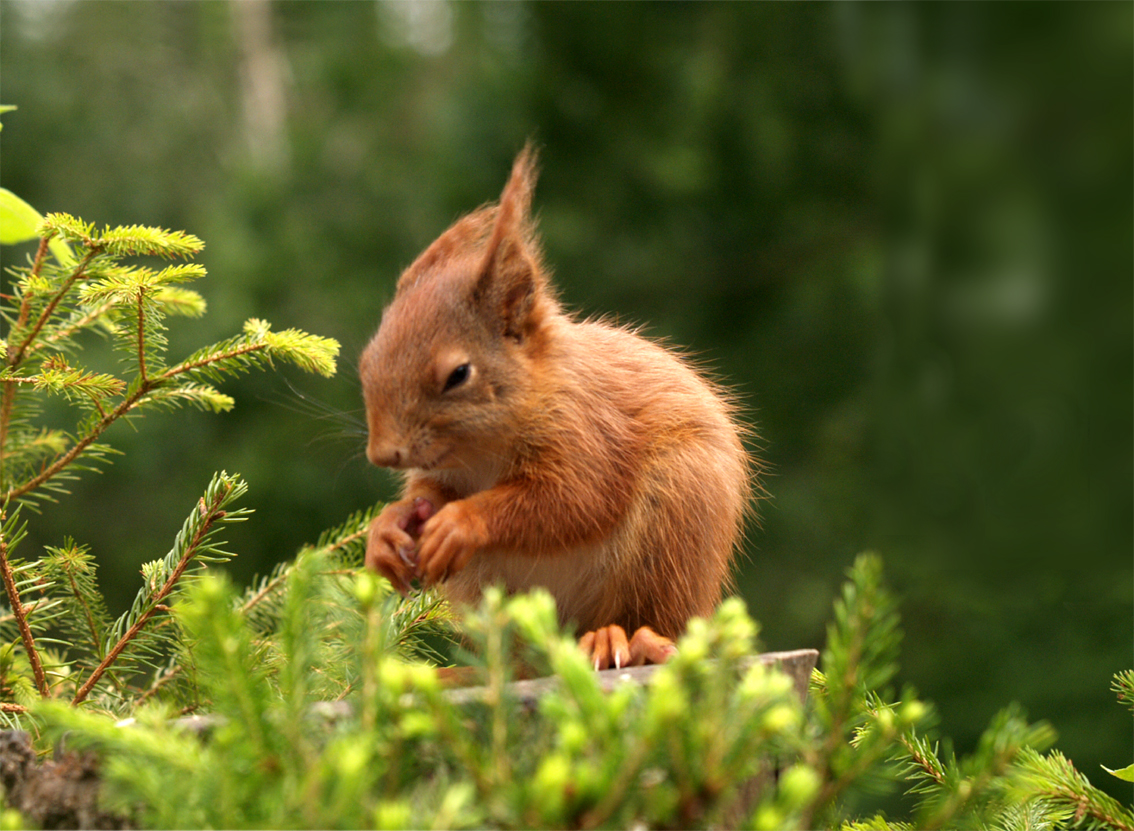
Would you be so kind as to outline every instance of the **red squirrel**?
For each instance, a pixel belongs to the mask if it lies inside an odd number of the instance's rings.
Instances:
[[[405,270],[359,365],[369,432],[367,454],[372,464],[404,471],[403,498],[386,506],[369,527],[366,562],[405,595],[415,579],[425,586],[438,585],[453,603],[476,603],[483,587],[499,583],[512,592],[543,586],[554,596],[561,623],[574,623],[595,669],[667,660],[689,617],[710,614],[720,599],[753,492],[756,465],[745,449],[732,397],[679,354],[630,330],[599,320],[580,320],[562,309],[548,278],[530,209],[536,174],[536,155],[529,145],[517,157],[498,205],[487,205],[456,221]]]

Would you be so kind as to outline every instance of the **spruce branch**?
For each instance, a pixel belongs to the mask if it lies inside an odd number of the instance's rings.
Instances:
[[[181,258],[198,254],[205,244],[199,238],[181,231],[171,231],[154,227],[136,225],[105,229],[102,235],[96,235],[94,225],[64,213],[48,213],[39,229],[39,236],[49,239],[58,235],[65,240],[99,253],[104,252],[116,257],[142,255],[166,258]]]
[[[203,297],[197,292],[179,287],[167,286],[157,291],[153,296],[155,300],[166,314],[179,315],[185,317],[197,318],[203,316],[207,308],[207,304]]]
[[[1113,692],[1118,696],[1119,701],[1124,703],[1127,708],[1134,712],[1134,670],[1125,670],[1114,675],[1111,688]]]
[[[8,500],[21,498],[50,480],[70,465],[101,436],[109,426],[138,406],[153,398],[155,392],[182,377],[190,378],[202,374],[211,378],[218,378],[253,366],[270,364],[273,357],[293,363],[304,369],[329,376],[334,373],[339,344],[333,339],[319,337],[292,329],[274,334],[267,323],[254,319],[245,324],[245,334],[197,351],[185,361],[148,378],[136,380],[130,387],[125,398],[115,407],[89,426],[85,434],[67,450],[41,469],[39,473],[21,484],[10,488],[7,493]],[[161,394],[161,399],[172,402],[179,399],[194,400],[212,409],[226,409],[231,399],[206,386],[184,385]]]
[[[899,739],[908,757],[907,762],[903,770],[905,777],[918,783],[910,789],[911,793],[928,793],[935,787],[947,787],[948,773],[938,754],[938,748],[931,745],[929,739],[912,731]]]
[[[49,238],[43,237],[40,241],[30,273],[30,282],[37,281],[45,263],[49,247]],[[30,293],[25,293],[21,300],[20,313],[14,330],[25,326],[30,312],[30,303],[31,297]]]
[[[73,271],[50,297],[46,305],[21,340],[14,348],[9,344],[7,360],[9,366],[16,367],[21,364],[30,346],[38,337],[41,331],[50,319],[58,306],[79,280],[86,276],[87,268],[100,252],[93,251],[88,252]],[[26,291],[22,299],[19,319],[10,336],[15,337],[22,329],[30,315],[30,307],[34,292]],[[38,275],[33,270],[33,276]]]
[[[88,253],[52,296],[34,323],[18,343],[10,342],[27,327],[31,312],[31,303],[34,293],[30,288],[22,294],[19,313],[5,346],[5,358],[8,368],[14,370],[19,367],[28,351],[59,304],[84,273],[91,260],[96,256],[95,252]],[[0,482],[4,479],[4,458],[9,436],[16,389],[13,382],[5,380],[0,408]],[[32,280],[38,279],[44,264],[50,237],[45,235],[41,241],[31,273]]]
[[[826,673],[819,676],[823,683],[812,685],[817,713],[824,723],[825,737],[811,753],[810,763],[823,773],[823,784],[818,795],[801,817],[802,826],[807,827],[815,816],[834,803],[842,792],[882,757],[888,744],[896,738],[897,732],[891,728],[883,735],[876,735],[870,747],[858,747],[850,754],[848,740],[883,704],[877,697],[872,701],[867,694],[886,685],[896,672],[898,647],[901,637],[896,603],[883,584],[881,559],[876,554],[861,554],[850,568],[840,596],[834,603],[834,621],[827,625],[828,641],[821,659]]]
[[[28,611],[23,605],[10,562],[9,553],[24,535],[25,526],[17,526],[20,508],[18,505],[9,519],[6,515],[6,511],[0,513],[0,572],[14,617],[30,664],[32,668],[37,689],[43,698],[47,698],[50,692],[41,658],[28,621]]]
[[[249,587],[240,599],[237,609],[240,615],[250,620],[258,630],[264,631],[275,622],[280,610],[281,599],[291,575],[302,559],[313,556],[317,557],[334,567],[340,565],[356,569],[362,562],[363,548],[370,524],[382,506],[378,505],[366,510],[356,512],[340,525],[322,533],[314,545],[304,547],[294,560],[278,564],[271,573]],[[422,620],[428,619],[428,613],[423,609]]]
[[[67,214],[51,213],[39,224],[40,249],[17,294],[19,310],[4,348],[0,379],[0,487],[7,499],[29,499],[38,489],[59,490],[56,478],[69,478],[80,457],[97,452],[99,439],[111,424],[142,406],[192,404],[206,410],[225,411],[233,407],[233,399],[203,381],[221,381],[226,375],[283,361],[328,377],[334,373],[339,343],[292,329],[274,333],[264,321],[249,320],[242,335],[197,351],[176,366],[167,366],[163,358],[166,343],[163,320],[166,315],[200,316],[206,307],[200,295],[177,285],[204,276],[205,268],[197,263],[177,263],[159,269],[118,263],[120,257],[142,255],[177,259],[198,253],[204,245],[196,236],[139,225],[105,229],[99,234],[93,225]],[[36,468],[26,426],[17,429],[13,423],[18,391],[29,386],[35,390],[61,393],[94,412],[80,423],[73,439],[60,446]],[[72,369],[60,354],[51,355],[37,374],[20,370],[30,354],[42,348],[67,349],[74,334],[101,321],[115,337],[118,348],[131,356],[138,373],[129,384],[112,376]],[[83,257],[63,267],[46,263],[53,242],[67,241],[83,248]],[[21,458],[19,474],[9,473],[12,458]],[[77,303],[69,297],[80,284]],[[65,299],[70,312],[59,315]]]
[[[88,657],[77,660],[78,665],[93,666],[105,656],[106,631],[110,624],[109,614],[97,583],[96,574],[97,563],[85,546],[79,546],[68,538],[62,548],[48,547],[46,557],[41,560],[41,572],[52,585],[51,595],[58,597],[64,610],[59,619],[60,627],[70,639],[70,644]]]
[[[30,355],[48,346],[66,344],[70,338],[80,331],[100,320],[104,320],[106,315],[116,304],[112,301],[105,301],[100,304],[87,307],[85,311],[73,313],[67,322],[58,326],[38,339],[27,348],[26,354]]]
[[[72,595],[82,611],[84,620],[91,638],[91,642],[97,650],[101,641],[101,628],[96,619],[97,612],[93,603],[88,600],[85,593],[80,589],[76,569],[73,564],[68,563],[61,568],[68,579],[68,585]]]
[[[52,462],[43,466],[38,474],[19,485],[9,488],[5,498],[9,500],[23,498],[61,473],[97,440],[109,426],[135,407],[148,391],[147,385],[142,385],[96,422],[88,428],[86,434],[79,439],[66,451],[56,456]]]
[[[204,375],[212,380],[219,380],[223,375],[243,371],[256,366],[270,365],[273,359],[289,362],[305,370],[329,377],[335,373],[335,362],[340,346],[336,340],[312,335],[295,329],[273,332],[267,322],[253,318],[245,322],[242,334],[197,351],[181,363],[167,369],[161,376],[163,380],[182,375]]]
[[[235,404],[234,398],[221,392],[209,384],[192,382],[172,386],[162,386],[155,389],[147,395],[143,404],[154,406],[167,406],[171,408],[184,404],[189,404],[200,409],[219,413],[231,410]]]
[[[153,574],[165,574],[165,580],[159,587],[145,586],[133,608],[120,619],[120,626],[125,629],[84,683],[78,688],[72,703],[79,704],[85,699],[104,674],[133,642],[156,614],[168,608],[165,604],[192,562],[221,552],[209,541],[217,523],[239,521],[245,517],[246,511],[229,512],[226,507],[246,492],[247,486],[239,477],[221,473],[215,476],[201,499],[196,510],[190,514],[176,540],[174,547]]]
[[[137,358],[139,377],[142,383],[146,384],[148,380],[147,376],[146,357],[145,322],[146,318],[145,309],[145,293],[139,292],[136,300],[137,306]]]
[[[126,388],[125,382],[111,375],[86,371],[70,367],[64,355],[56,354],[45,360],[38,374],[27,378],[17,377],[11,379],[17,382],[31,382],[34,388],[62,394],[69,398],[78,395],[87,400],[103,415],[105,414],[102,404],[108,398],[121,394]]]
[[[1021,749],[1016,775],[1015,794],[1028,800],[1043,799],[1072,810],[1071,827],[1106,828],[1121,831],[1134,831],[1134,814],[1111,797],[1091,785],[1090,781],[1065,757],[1057,749],[1042,755],[1032,747]]]
[[[996,714],[982,735],[976,750],[969,756],[959,760],[951,752],[944,761],[926,738],[911,734],[899,738],[906,757],[901,772],[916,783],[908,792],[922,796],[919,807],[920,819],[918,827],[929,829],[949,826],[960,816],[982,817],[986,825],[991,811],[1001,812],[1004,808],[1002,797],[1005,779],[1027,752],[1037,753],[1054,741],[1054,731],[1047,722],[1029,724],[1018,705],[1010,705]]]

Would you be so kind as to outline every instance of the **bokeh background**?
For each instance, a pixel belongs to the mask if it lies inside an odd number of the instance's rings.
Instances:
[[[32,546],[74,537],[93,546],[113,601],[123,608],[136,589],[140,562],[160,557],[214,470],[239,471],[249,480],[254,518],[230,534],[238,580],[264,572],[352,512],[394,494],[391,479],[365,465],[355,362],[401,269],[459,214],[498,196],[512,157],[529,136],[541,144],[544,172],[536,198],[547,251],[566,302],[584,314],[612,314],[697,351],[743,394],[769,466],[761,528],[752,532],[738,582],[770,649],[821,646],[834,592],[856,551],[879,550],[901,601],[906,633],[901,677],[939,705],[943,730],[967,751],[995,711],[1013,699],[1058,728],[1061,747],[1095,783],[1128,800],[1131,792],[1098,768],[1128,765],[1134,752],[1129,714],[1114,703],[1109,677],[1134,661],[1132,195],[1134,7],[1127,3],[918,4],[295,2],[4,2],[0,3],[0,98],[20,108],[3,119],[1,182],[42,211],[62,210],[101,224],[160,224],[204,237],[208,316],[172,328],[174,355],[233,333],[252,315],[341,340],[345,359],[332,382],[289,373],[255,375],[225,386],[238,407],[223,417],[187,411],[148,417],[107,436],[127,453],[34,521]],[[5,266],[22,263],[27,251],[4,249]],[[92,341],[88,361],[115,360]]]

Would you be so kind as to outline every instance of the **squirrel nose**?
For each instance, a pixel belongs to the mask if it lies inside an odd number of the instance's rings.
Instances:
[[[400,468],[406,466],[408,457],[407,451],[403,448],[387,445],[383,446],[377,445],[369,445],[367,451],[367,455],[370,462],[376,466],[392,468]]]

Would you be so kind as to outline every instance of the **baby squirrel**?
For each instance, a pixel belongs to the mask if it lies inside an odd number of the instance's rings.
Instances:
[[[751,496],[755,464],[746,453],[730,396],[676,353],[629,330],[598,320],[579,320],[561,309],[545,269],[529,208],[537,170],[531,145],[518,155],[498,205],[485,206],[455,222],[404,271],[378,330],[361,357],[360,373],[368,423],[368,459],[375,465],[403,470],[404,496],[381,511],[369,528],[366,562],[405,594],[416,577],[425,586],[438,584],[452,602],[475,603],[483,587],[498,583],[511,592],[542,586],[554,596],[561,623],[574,622],[584,634],[579,642],[597,668],[665,661],[690,616],[711,614],[721,595]]]

